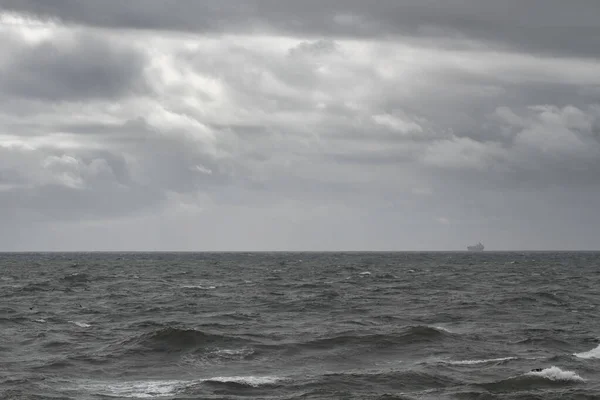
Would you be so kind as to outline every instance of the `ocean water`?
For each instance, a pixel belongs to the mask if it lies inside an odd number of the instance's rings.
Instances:
[[[61,253],[0,255],[0,398],[13,399],[389,399],[600,399],[600,253],[456,253]]]

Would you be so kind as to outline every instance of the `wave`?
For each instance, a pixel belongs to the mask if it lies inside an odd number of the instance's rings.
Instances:
[[[97,396],[117,397],[126,398],[149,398],[171,396],[176,394],[187,386],[190,382],[175,380],[159,380],[155,381],[143,381],[121,382],[80,382],[73,389],[80,391],[84,391]]]
[[[586,351],[582,353],[577,353],[573,354],[575,357],[580,358],[586,359],[595,358],[600,358],[600,346],[597,347],[589,351]]]
[[[253,355],[254,355],[255,351],[251,348],[240,348],[238,349],[219,349],[212,351],[209,355],[213,357],[218,358],[229,360],[238,360],[245,359]]]
[[[73,342],[66,340],[51,340],[42,344],[42,347],[48,349],[64,348],[68,348],[73,347]]]
[[[133,321],[129,324],[128,328],[134,330],[148,328],[161,328],[159,329],[167,328],[176,322],[171,321],[161,322],[155,320],[149,319],[145,319],[143,320]]]
[[[438,389],[459,385],[463,382],[438,373],[430,373],[422,371],[410,370],[376,370],[361,370],[329,373],[317,376],[305,381],[299,386],[304,388],[308,387],[312,388],[316,386],[321,389],[331,389],[336,391],[345,390],[356,393],[375,386],[386,391]]]
[[[296,289],[321,289],[329,287],[331,287],[331,283],[321,282],[302,282],[298,283],[292,282],[290,283],[285,285],[285,286]]]
[[[16,316],[14,317],[0,317],[0,324],[6,323],[10,323],[20,325],[23,323],[28,321],[28,319],[24,317],[20,316]]]
[[[529,347],[534,346],[545,347],[557,349],[567,349],[572,348],[572,343],[568,341],[559,339],[554,337],[546,336],[538,336],[534,337],[531,337],[513,342],[510,344],[525,345]]]
[[[346,346],[369,345],[379,347],[388,347],[419,342],[425,342],[443,338],[452,335],[449,331],[436,327],[419,325],[409,327],[398,333],[384,334],[375,334],[359,335],[345,334],[329,338],[319,339],[304,343],[299,346],[312,349],[318,349],[329,348],[339,346]]]
[[[276,385],[280,382],[285,380],[285,378],[276,376],[218,376],[214,377],[187,381],[181,380],[113,381],[80,381],[73,385],[69,385],[66,389],[98,396],[125,398],[148,398],[169,397],[184,393],[194,394],[196,388],[203,385],[220,386],[224,386],[233,389],[253,388]]]
[[[70,283],[86,283],[90,281],[91,280],[89,275],[85,273],[74,273],[72,274],[66,275],[61,278],[61,282],[62,281]]]
[[[544,369],[540,371],[530,371],[525,375],[532,376],[536,376],[551,380],[552,381],[565,381],[584,382],[584,379],[572,371],[564,371],[557,367],[553,366],[552,367]]]
[[[274,385],[281,382],[285,380],[285,378],[276,376],[231,376],[229,377],[215,377],[201,380],[202,383],[217,384],[221,384],[239,386],[256,387],[265,386],[269,386]]]
[[[68,368],[73,367],[73,363],[66,359],[53,359],[45,362],[44,364],[36,366],[33,366],[32,369],[37,370],[42,370],[55,371],[58,369],[64,369]]]
[[[256,353],[255,349],[248,347],[243,348],[219,348],[207,351],[200,354],[191,353],[183,355],[179,362],[196,367],[200,367],[205,368],[208,364],[212,365],[230,362],[242,361],[254,359],[262,356]]]
[[[398,277],[390,273],[379,273],[375,276],[379,279],[386,280],[393,280],[398,279]]]
[[[220,318],[227,319],[231,319],[237,321],[252,321],[261,316],[260,313],[254,312],[241,312],[237,311],[235,312],[231,312],[219,313],[217,316]]]
[[[433,328],[439,331],[441,331],[447,333],[456,333],[445,327],[436,325],[437,326],[433,326]]]
[[[216,286],[212,286],[192,285],[185,285],[181,286],[182,289],[197,290],[212,290],[216,289]]]
[[[128,340],[122,344],[140,350],[147,350],[161,352],[171,352],[200,350],[209,346],[213,347],[222,344],[237,343],[243,340],[227,336],[216,334],[207,333],[197,330],[168,327],[143,334]]]
[[[585,359],[600,358],[600,346],[597,347],[589,351],[580,353],[576,353],[573,355],[579,358]]]
[[[500,358],[485,359],[471,360],[458,360],[454,361],[450,360],[442,360],[437,361],[444,364],[459,365],[474,365],[492,363],[501,363],[506,361],[515,360],[518,358],[516,357],[504,357]]]
[[[540,300],[555,305],[564,305],[568,303],[566,301],[560,295],[555,292],[538,291],[538,292],[533,293],[534,296]]]
[[[49,282],[33,282],[35,283],[30,283],[24,286],[19,288],[19,291],[24,292],[35,292],[42,291],[46,292],[47,291],[51,291],[55,289],[51,283]]]
[[[536,371],[531,371],[521,375],[494,382],[479,385],[491,391],[510,391],[532,389],[536,389],[544,387],[549,387],[569,385],[585,382],[583,378],[573,371],[565,371],[555,366]]]
[[[79,321],[68,321],[68,322],[73,324],[79,327],[83,328],[87,328],[91,327],[91,325],[87,323]]]

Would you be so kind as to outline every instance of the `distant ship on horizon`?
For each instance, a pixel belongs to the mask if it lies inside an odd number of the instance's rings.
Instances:
[[[467,246],[467,250],[470,251],[483,251],[484,249],[484,245],[480,242],[475,245],[471,246]]]

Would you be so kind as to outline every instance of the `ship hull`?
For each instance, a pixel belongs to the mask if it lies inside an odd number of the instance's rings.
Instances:
[[[471,246],[467,246],[467,250],[469,251],[473,251],[477,252],[482,251],[484,250],[484,246],[482,243],[478,243],[478,244]]]

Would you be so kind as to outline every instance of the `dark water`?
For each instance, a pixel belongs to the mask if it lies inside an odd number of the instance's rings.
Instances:
[[[479,253],[380,253],[128,254],[0,254],[0,397],[19,399],[104,399],[108,398],[261,399],[600,399],[600,253]]]

